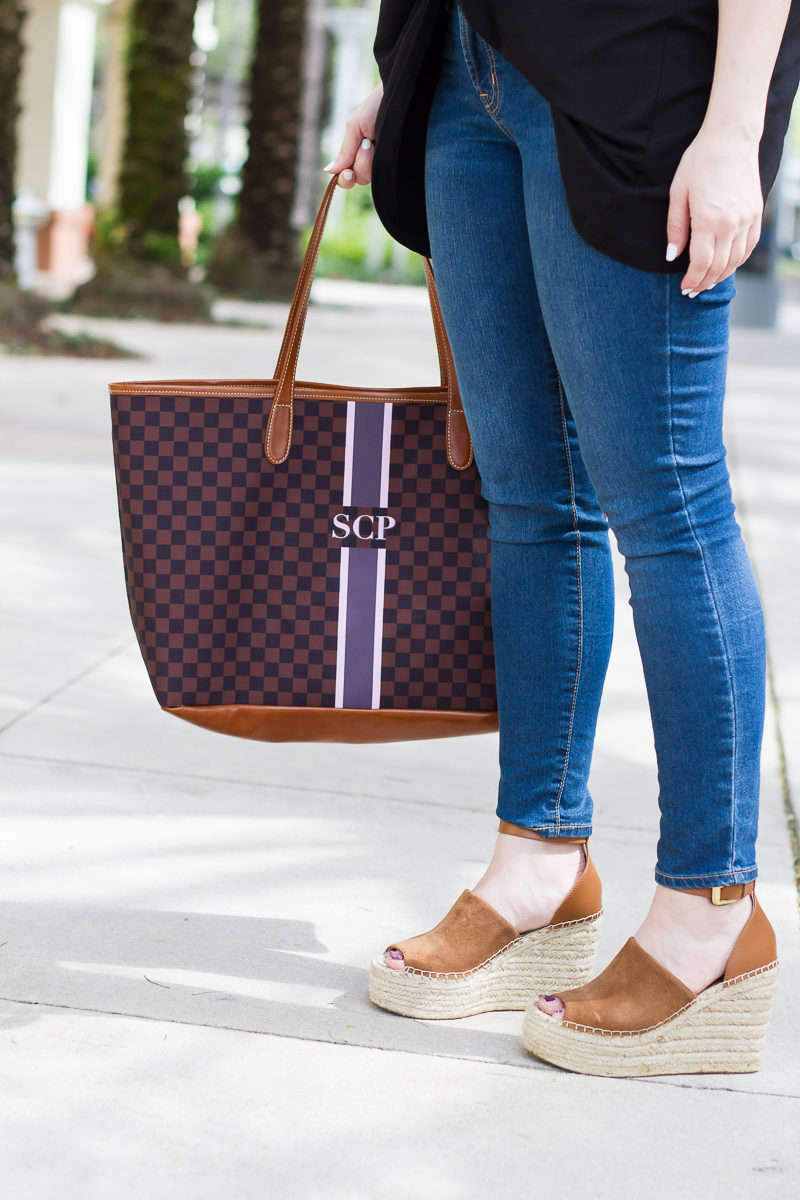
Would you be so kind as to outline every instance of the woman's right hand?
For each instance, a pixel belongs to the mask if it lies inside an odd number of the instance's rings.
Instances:
[[[366,185],[370,183],[374,148],[375,122],[383,94],[383,85],[379,84],[362,103],[355,108],[346,122],[344,139],[341,147],[337,154],[324,170],[332,174],[339,173],[339,186],[348,189],[354,187],[356,183]]]

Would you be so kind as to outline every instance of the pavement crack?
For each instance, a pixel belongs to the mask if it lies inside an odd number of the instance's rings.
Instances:
[[[162,983],[151,978],[145,974],[143,974],[144,979],[148,982],[156,986],[163,988],[167,990],[171,990],[169,985]]]
[[[114,657],[130,647],[136,639],[130,634],[124,641],[94,661],[26,709],[13,717],[0,727],[0,735],[19,722],[30,716],[73,685],[93,672]]]
[[[45,1009],[125,1018],[195,1028],[286,1039],[291,1041],[400,1054],[407,1054],[430,1059],[462,1062],[495,1070],[499,1067],[522,1073],[533,1071],[539,1074],[556,1072],[565,1079],[572,1077],[572,1073],[537,1060],[531,1063],[463,1054],[444,1054],[407,1046],[392,1046],[348,1040],[333,1033],[326,1037],[310,1035],[306,1036],[274,1030],[247,1028],[243,1026],[183,1019],[175,1017],[137,1013],[115,1009],[98,1008],[81,1005],[23,999],[0,995],[0,1001]],[[659,1077],[632,1077],[620,1079],[608,1078],[607,1083],[625,1083],[643,1086],[652,1085],[682,1090],[699,1091],[745,1097],[775,1098],[798,1102],[800,1096],[780,1091],[726,1087],[716,1087]]]

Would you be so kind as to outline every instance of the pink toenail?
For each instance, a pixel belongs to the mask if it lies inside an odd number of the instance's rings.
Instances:
[[[403,958],[402,952],[395,950],[389,950],[388,954],[392,959],[399,960]]]
[[[540,998],[546,1002],[551,1003],[557,1000],[557,996],[543,995]]]

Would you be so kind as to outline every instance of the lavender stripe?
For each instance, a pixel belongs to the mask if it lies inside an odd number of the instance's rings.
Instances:
[[[372,707],[374,646],[374,630],[376,614],[376,582],[378,559],[378,552],[351,548],[349,562],[343,701],[343,707],[368,708]]]
[[[381,493],[381,474],[383,439],[384,405],[380,403],[360,403],[355,405],[355,417],[353,437],[352,487],[350,504],[355,506],[376,507],[380,505]]]
[[[347,597],[343,700],[343,707],[368,708],[372,707],[375,625],[376,617],[382,621],[382,614],[376,614],[376,593],[378,554],[373,549],[354,546],[350,549]],[[370,509],[380,506],[385,406],[380,403],[356,403],[353,428],[351,505]]]

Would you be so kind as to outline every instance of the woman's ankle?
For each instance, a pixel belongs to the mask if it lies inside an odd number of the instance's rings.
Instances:
[[[721,906],[712,905],[708,899],[676,889],[669,889],[658,885],[648,914],[635,936],[639,945],[695,992],[701,991],[722,975],[733,947],[752,912],[753,902],[750,896]]]
[[[521,933],[548,924],[556,910],[581,876],[586,865],[586,856],[582,844],[551,839],[520,837],[501,832],[498,836],[491,863],[472,891],[498,911]]]

